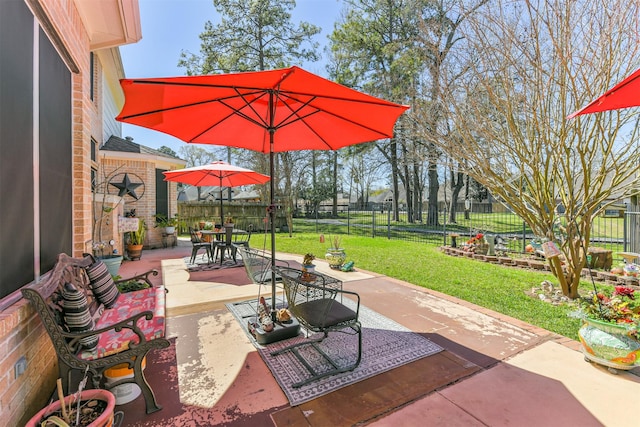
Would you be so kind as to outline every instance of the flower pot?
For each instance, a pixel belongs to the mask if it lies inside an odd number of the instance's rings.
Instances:
[[[113,394],[107,390],[97,389],[90,390],[84,390],[81,395],[81,401],[98,400],[106,402],[106,407],[102,412],[94,421],[89,424],[85,424],[89,427],[105,427],[112,426],[114,422],[114,418],[115,398]],[[60,410],[61,406],[59,400],[57,400],[44,408],[35,415],[27,422],[26,427],[33,427],[40,426],[43,420]],[[74,397],[72,396],[66,396],[64,400],[66,404]]]
[[[332,269],[340,269],[344,263],[346,259],[346,254],[343,248],[329,248],[325,254],[325,258],[329,264]]]
[[[103,256],[98,258],[103,261],[107,267],[109,273],[113,276],[117,276],[121,264],[123,259],[123,255],[109,255]]]
[[[164,228],[164,233],[167,235],[173,235],[175,232],[175,226],[168,226]]]
[[[582,326],[578,332],[579,338],[582,345],[582,351],[586,359],[613,369],[628,370],[640,365],[640,343],[637,338],[632,334],[634,330],[623,324],[615,324],[588,318],[584,318]]]
[[[126,248],[129,259],[133,260],[136,259],[140,260],[142,254],[143,246],[142,244],[136,245],[130,244],[126,246]]]
[[[306,272],[313,273],[315,270],[315,265],[313,264],[302,264],[303,268]]]

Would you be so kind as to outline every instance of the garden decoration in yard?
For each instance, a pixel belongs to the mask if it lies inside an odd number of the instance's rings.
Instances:
[[[468,240],[467,240],[463,246],[463,250],[474,253],[481,254],[486,254],[488,249],[488,243],[483,233],[478,233],[473,236]]]
[[[592,291],[585,297],[579,299],[580,311],[571,314],[572,316],[582,318],[583,324],[578,333],[585,359],[607,366],[611,372],[615,373],[619,370],[628,370],[640,365],[640,343],[639,339],[640,315],[640,300],[636,297],[634,289],[624,286],[615,286],[613,292]]]
[[[331,238],[330,241],[331,247],[328,248],[325,257],[329,264],[330,268],[335,269],[341,269],[346,259],[346,254],[344,249],[341,245],[342,238],[337,235]]]

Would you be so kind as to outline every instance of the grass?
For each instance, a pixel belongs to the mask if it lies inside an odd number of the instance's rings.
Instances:
[[[527,296],[524,292],[540,285],[543,280],[557,281],[551,274],[501,266],[469,259],[454,257],[444,254],[435,246],[422,243],[353,236],[343,236],[342,245],[346,251],[348,260],[354,260],[356,268],[360,268],[402,280],[429,289],[438,291],[510,316],[576,340],[580,323],[578,319],[568,317],[567,313],[574,309],[567,305],[555,306]],[[313,253],[319,258],[324,258],[325,251],[329,247],[330,235],[325,235],[325,243],[321,243],[318,233],[297,233],[290,237],[285,233],[277,234],[276,247],[278,251],[296,254]]]

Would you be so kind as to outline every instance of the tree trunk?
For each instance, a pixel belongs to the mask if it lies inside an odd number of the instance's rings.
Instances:
[[[399,189],[398,180],[399,172],[398,168],[397,149],[397,143],[392,140],[390,146],[391,156],[390,154],[391,162],[392,174],[393,196],[393,221],[399,221],[399,206],[398,201]]]
[[[459,194],[462,189],[464,181],[464,174],[461,172],[454,173],[453,169],[450,172],[451,183],[451,187],[452,193],[450,202],[449,223],[456,223],[456,208]]]
[[[414,183],[413,188],[413,202],[414,207],[413,212],[413,218],[414,222],[418,221],[422,222],[422,191],[423,187],[420,181],[420,166],[417,162],[413,162],[413,179]]]
[[[429,193],[428,207],[427,218],[427,224],[431,226],[439,226],[438,215],[438,194],[439,186],[438,179],[437,164],[430,160],[428,167],[429,189],[428,193]]]

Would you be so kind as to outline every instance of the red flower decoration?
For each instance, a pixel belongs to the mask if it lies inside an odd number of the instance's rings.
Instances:
[[[620,295],[627,296],[631,299],[634,299],[634,294],[635,290],[631,288],[624,286],[615,286],[614,295]]]

